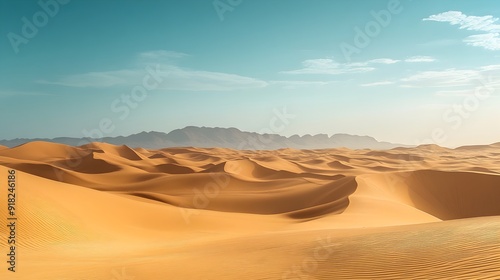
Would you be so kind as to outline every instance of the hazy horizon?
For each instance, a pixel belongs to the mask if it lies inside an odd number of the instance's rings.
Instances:
[[[254,131],[247,131],[234,127],[207,127],[187,126],[183,128],[179,128],[169,131],[139,131],[135,133],[124,135],[120,135],[112,136],[108,135],[101,138],[94,138],[74,136],[61,136],[50,138],[39,137],[27,138],[0,139],[0,141],[12,141],[18,139],[37,140],[35,139],[44,140],[52,140],[60,138],[73,138],[78,139],[101,140],[106,137],[110,138],[127,137],[144,133],[159,133],[168,134],[173,131],[178,130],[183,130],[189,128],[198,128],[221,129],[236,129],[244,133],[249,133],[268,134],[266,133],[261,133]],[[393,144],[397,145],[401,145],[401,147],[410,146],[416,147],[422,145],[438,145],[442,147],[453,149],[462,147],[480,145],[490,145],[500,143],[500,141],[496,142],[486,143],[480,143],[464,145],[455,146],[451,146],[441,145],[433,143],[423,143],[419,144],[409,143],[399,143],[383,141],[369,135],[358,135],[342,133],[326,134],[328,133],[310,134],[297,134],[285,135],[278,133],[269,133],[272,134],[282,136],[289,138],[293,136],[297,136],[301,137],[308,136],[313,136],[326,135],[330,138],[336,135],[347,135],[359,137],[369,137],[373,138],[378,142],[384,142]],[[322,148],[309,148],[312,149],[324,149]]]

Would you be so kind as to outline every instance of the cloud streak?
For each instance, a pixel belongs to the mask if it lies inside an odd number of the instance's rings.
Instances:
[[[420,88],[424,87],[445,88],[453,89],[454,92],[456,88],[463,87],[473,87],[478,86],[487,81],[489,85],[496,86],[494,87],[500,86],[500,81],[491,81],[492,77],[497,77],[500,73],[500,65],[490,65],[469,69],[459,69],[453,68],[437,71],[423,71],[399,80],[402,82],[401,87],[410,88]]]
[[[282,73],[295,75],[298,74],[312,74],[335,75],[351,73],[362,73],[369,72],[375,70],[375,68],[364,65],[359,64],[341,63],[337,62],[332,59],[310,59],[302,62],[303,68],[296,70],[287,71],[283,71]]]
[[[422,62],[434,62],[435,58],[428,56],[416,56],[403,60],[388,58],[380,58],[369,60],[364,62],[346,63],[340,63],[330,58],[316,59],[311,59],[303,61],[302,64],[303,68],[295,70],[283,71],[280,73],[297,75],[304,74],[329,75],[351,74],[356,73],[364,73],[376,70],[376,65],[391,65],[403,62],[415,63]]]
[[[405,59],[404,61],[408,63],[418,63],[435,62],[436,60],[436,59],[432,57],[428,56],[415,56]]]
[[[379,86],[390,85],[394,84],[394,82],[388,81],[379,81],[381,82],[377,82],[364,84],[360,85],[363,87],[372,87]]]
[[[427,21],[444,22],[456,26],[460,29],[484,32],[481,34],[473,35],[466,37],[463,41],[470,46],[481,47],[490,50],[500,50],[500,25],[498,24],[499,18],[493,17],[492,15],[482,16],[469,16],[459,11],[448,11],[440,14],[432,15],[422,20]]]
[[[39,80],[38,83],[57,85],[70,87],[87,88],[100,88],[123,87],[133,86],[141,82],[144,76],[148,74],[148,64],[152,68],[158,67],[161,71],[163,82],[159,85],[158,90],[199,91],[220,91],[237,90],[266,87],[268,83],[262,80],[228,73],[205,71],[182,68],[174,64],[170,59],[178,59],[187,56],[186,54],[168,51],[155,51],[138,54],[139,64],[136,68],[111,71],[93,72],[65,76],[53,81]]]
[[[293,89],[312,88],[312,87],[316,88],[325,86],[336,82],[334,81],[310,81],[294,80],[290,81],[284,80],[279,80],[277,81],[270,81],[269,84],[279,86],[285,89]]]

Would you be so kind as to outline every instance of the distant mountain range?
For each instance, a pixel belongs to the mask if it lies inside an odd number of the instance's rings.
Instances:
[[[177,129],[168,133],[158,132],[143,132],[129,136],[107,137],[101,139],[75,138],[63,137],[51,139],[24,139],[0,140],[0,145],[11,147],[17,146],[28,142],[39,141],[58,143],[74,146],[80,146],[92,142],[104,142],[116,145],[126,145],[130,147],[140,147],[150,149],[158,149],[172,147],[215,147],[236,149],[243,150],[265,150],[287,148],[308,149],[338,148],[343,147],[353,149],[391,149],[397,147],[410,147],[406,145],[396,144],[385,142],[380,142],[373,138],[368,136],[359,136],[344,134],[336,134],[330,137],[325,134],[299,136],[295,135],[287,137],[275,134],[260,134],[252,132],[244,132],[234,128],[221,128],[199,127],[190,126],[182,129]]]

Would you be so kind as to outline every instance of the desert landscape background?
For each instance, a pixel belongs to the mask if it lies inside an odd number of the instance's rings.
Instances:
[[[280,0],[181,0],[129,1],[50,0],[22,1],[0,1],[0,192],[0,280],[353,280],[500,280],[500,5],[492,0],[459,1],[453,0]]]
[[[217,148],[172,148],[153,150],[100,143],[92,143],[77,147],[45,142],[31,142],[14,148],[0,147],[0,173],[7,174],[8,169],[17,169],[18,215],[18,245],[19,265],[16,273],[0,270],[1,277],[8,279],[74,280],[81,279],[450,279],[500,279],[500,145],[473,146],[450,149],[433,145],[385,150],[351,150],[346,148],[314,150],[283,149],[254,151]],[[7,198],[7,190],[2,186],[0,193],[2,199]],[[7,217],[7,207],[1,207],[2,220]],[[6,245],[6,234],[2,232],[0,242]]]

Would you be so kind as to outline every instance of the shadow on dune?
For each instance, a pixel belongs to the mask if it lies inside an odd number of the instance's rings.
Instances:
[[[287,214],[288,217],[296,219],[307,219],[309,220],[319,218],[326,215],[333,214],[340,214],[344,212],[349,205],[349,196],[353,194],[357,189],[358,185],[354,177],[346,177],[346,178],[327,184],[321,187],[321,193],[311,194],[311,198],[317,196],[319,199],[313,202],[311,207],[305,208],[288,213]]]
[[[450,172],[426,170],[413,172],[404,182],[407,186],[409,195],[417,208],[443,220],[448,220],[500,215],[500,177],[495,175],[466,172]]]
[[[274,191],[264,187],[259,188],[260,184],[252,184],[247,187],[236,190],[229,188],[209,198],[201,192],[188,192],[188,194],[180,195],[150,191],[134,191],[126,192],[126,194],[168,204],[179,207],[214,211],[269,215],[282,215],[294,219],[305,219],[309,220],[319,218],[326,215],[337,214],[342,214],[349,205],[349,196],[355,192],[357,188],[357,183],[354,177],[346,177],[323,185],[311,184],[307,186],[300,185],[278,188]]]

